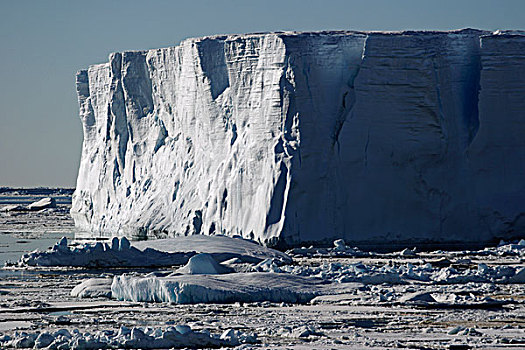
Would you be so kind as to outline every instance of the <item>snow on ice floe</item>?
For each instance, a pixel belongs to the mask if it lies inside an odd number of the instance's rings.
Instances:
[[[70,294],[71,296],[81,298],[94,298],[101,297],[110,298],[112,294],[111,293],[111,287],[112,279],[108,278],[91,278],[84,281],[78,285],[73,288]]]
[[[235,258],[239,258],[242,262],[253,263],[257,263],[268,258],[274,258],[288,263],[292,261],[288,255],[277,250],[265,247],[255,242],[238,237],[229,237],[221,235],[214,235],[210,236],[204,235],[194,235],[192,236],[184,236],[172,238],[142,241],[133,241],[132,245],[139,249],[149,248],[165,252],[187,252],[208,253],[212,255],[214,259],[220,262]]]
[[[112,297],[119,300],[153,302],[166,302],[178,304],[210,303],[258,302],[263,301],[293,303],[302,303],[310,301],[317,295],[321,294],[325,281],[316,278],[297,276],[289,274],[261,273],[235,273],[220,275],[183,275],[163,277],[150,276],[146,277],[127,275],[115,276],[111,287]]]
[[[224,331],[221,335],[213,334],[205,330],[201,331],[193,330],[188,325],[179,325],[164,328],[134,327],[130,329],[122,325],[118,331],[110,330],[100,330],[92,333],[88,332],[83,333],[75,329],[70,331],[64,328],[51,333],[46,331],[33,333],[23,332],[17,332],[12,336],[6,336],[0,337],[0,345],[4,348],[38,348],[61,349],[112,349],[119,348],[134,349],[187,348],[207,348],[228,347],[257,342],[257,335],[253,333],[247,333],[237,330],[231,329]]]
[[[273,258],[287,262],[291,261],[290,257],[283,253],[246,240],[228,237],[209,236],[181,237],[132,243],[125,237],[112,239],[111,243],[88,243],[75,247],[69,247],[66,237],[58,242],[48,251],[36,251],[23,255],[14,266],[62,266],[85,267],[153,267],[181,265],[186,264],[192,256],[198,253],[206,253],[219,262],[235,258],[247,263],[259,262],[267,258]]]

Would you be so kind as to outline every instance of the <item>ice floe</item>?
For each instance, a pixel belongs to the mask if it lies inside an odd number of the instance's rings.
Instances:
[[[86,280],[81,283],[73,288],[70,295],[74,297],[85,298],[105,297],[110,298],[111,296],[111,287],[112,279],[108,278],[93,278]]]
[[[180,265],[186,263],[195,253],[190,252],[182,253],[175,253],[163,252],[148,248],[140,250],[130,245],[130,242],[124,237],[119,239],[114,237],[111,243],[100,243],[102,242],[84,244],[77,247],[69,247],[66,237],[64,237],[48,251],[35,251],[24,255],[12,266],[48,266],[97,267],[144,267]]]
[[[54,198],[50,197],[45,197],[47,198],[42,198],[42,199],[32,203],[27,206],[27,209],[30,210],[36,211],[37,210],[43,210],[41,209],[56,207],[56,201]]]
[[[57,207],[55,198],[50,197],[46,197],[34,202],[33,202],[26,206],[22,205],[14,204],[8,205],[2,208],[2,210],[7,212],[24,211],[37,211],[49,208],[53,208]]]
[[[225,331],[222,335],[212,334],[208,330],[197,331],[186,325],[178,325],[165,328],[146,328],[136,327],[130,328],[123,326],[117,331],[111,330],[101,330],[93,333],[87,332],[83,333],[76,329],[71,332],[66,329],[61,329],[54,332],[37,332],[33,333],[23,332],[17,332],[12,336],[6,336],[0,337],[0,345],[4,348],[36,348],[59,349],[110,349],[120,348],[133,349],[186,348],[207,348],[228,347],[257,342],[257,335],[253,333],[245,333],[241,331],[232,329]]]
[[[143,277],[124,274],[120,276],[115,276],[111,285],[112,297],[119,300],[153,302],[166,302],[178,304],[201,303],[223,303],[268,301],[273,302],[300,303],[308,302],[322,291],[324,282],[320,279],[283,274],[269,273],[236,273],[220,275],[179,275],[164,277]]]
[[[266,247],[252,241],[237,237],[229,237],[221,235],[215,235],[211,236],[203,235],[194,235],[192,236],[184,236],[172,238],[143,241],[133,241],[132,245],[139,249],[144,249],[148,248],[166,252],[185,252],[208,253],[212,255],[219,263],[234,258],[238,258],[244,262],[251,263],[257,263],[268,258],[272,258],[289,263],[293,260],[286,254],[277,250]]]
[[[291,262],[291,258],[283,253],[246,240],[221,236],[199,236],[197,237],[183,237],[131,243],[127,238],[113,238],[110,243],[87,243],[69,247],[67,239],[63,238],[47,251],[35,251],[24,255],[12,266],[63,266],[86,267],[150,267],[173,266],[186,264],[192,256],[198,253],[206,253],[213,259],[219,262],[235,258],[242,262],[257,263],[265,259],[270,258],[285,262]],[[229,271],[228,267],[218,268],[222,271]],[[197,265],[193,265],[187,269],[195,269]],[[203,257],[199,257],[201,265]]]

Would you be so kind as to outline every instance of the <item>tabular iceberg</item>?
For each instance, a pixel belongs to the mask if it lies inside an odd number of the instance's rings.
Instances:
[[[77,88],[84,138],[81,163],[71,212],[77,226],[96,235],[123,235],[136,238],[200,234],[240,235],[270,245],[281,244],[290,246],[308,242],[330,242],[339,237],[353,244],[483,243],[522,235],[525,225],[525,33],[516,31],[494,32],[467,29],[448,32],[286,32],[206,37],[184,40],[179,46],[153,50],[113,53],[108,63],[91,66],[77,74]]]

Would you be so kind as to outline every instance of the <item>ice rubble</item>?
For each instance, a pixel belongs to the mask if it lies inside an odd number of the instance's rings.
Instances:
[[[118,238],[114,237],[110,243],[87,243],[74,247],[68,247],[67,238],[63,238],[47,251],[35,251],[24,255],[13,265],[18,266],[63,266],[86,267],[155,267],[181,265],[186,264],[192,256],[198,253],[207,253],[215,260],[221,262],[229,259],[236,258],[243,262],[252,263],[257,263],[267,258],[271,258],[290,263],[290,257],[280,252],[243,239],[220,236],[201,236],[199,237],[184,237],[132,243],[125,237]]]
[[[487,283],[525,283],[525,267],[501,266],[490,267],[483,263],[473,267],[469,267],[459,270],[451,266],[451,262],[443,259],[416,265],[408,261],[403,265],[390,265],[378,266],[361,262],[346,264],[335,262],[323,262],[317,266],[293,265],[284,265],[279,261],[267,259],[252,267],[252,270],[277,273],[288,273],[301,276],[311,276],[340,283],[353,282],[358,282],[366,284],[396,284],[420,282],[431,282],[436,285],[445,284]],[[348,256],[353,249],[345,246],[344,242],[337,242],[334,248],[297,248],[289,251],[294,257],[305,256],[316,256],[323,257],[338,256],[343,250]],[[525,257],[525,240],[521,240],[516,244],[509,244],[474,252],[467,251],[462,254],[502,256],[501,255]],[[418,254],[411,249],[408,255],[404,249],[401,253],[385,254],[385,256],[396,256],[406,258],[418,258]],[[464,260],[465,265],[470,266],[471,260]],[[358,252],[355,256],[363,256],[362,252]],[[462,260],[458,259],[456,264],[461,265]]]
[[[71,332],[66,329],[61,329],[52,333],[46,331],[34,333],[16,332],[13,337],[7,336],[0,337],[0,345],[4,348],[37,348],[60,349],[107,349],[124,348],[128,349],[193,348],[215,348],[236,346],[243,343],[257,343],[257,338],[255,334],[250,334],[237,330],[232,329],[225,331],[222,335],[212,334],[208,331],[196,331],[185,325],[178,325],[174,327],[160,328],[146,328],[138,327],[128,328],[123,326],[116,332],[112,330],[97,331],[92,334],[88,332],[82,333],[76,329]]]
[[[343,294],[364,285],[413,285],[432,286],[480,284],[508,284],[525,282],[525,268],[504,265],[498,266],[489,266],[484,263],[474,265],[467,259],[458,259],[454,264],[463,268],[455,268],[450,261],[434,260],[426,263],[417,261],[400,264],[387,263],[381,266],[371,263],[321,262],[317,265],[291,264],[273,258],[269,258],[247,268],[253,272],[230,273],[214,260],[211,255],[201,254],[193,257],[188,264],[172,273],[151,273],[147,275],[126,274],[114,277],[112,283],[109,279],[86,281],[76,287],[74,294],[78,296],[100,295],[110,289],[112,298],[130,301],[163,302],[186,304],[191,303],[215,303],[264,301],[297,303],[309,301],[318,296],[336,294]],[[438,290],[424,290],[418,294],[397,296],[392,293],[378,295],[380,302],[423,303],[431,304],[435,307],[447,307],[452,304],[473,307],[498,307],[508,302],[457,297],[453,300],[445,300]],[[525,241],[518,244],[511,244],[467,254],[491,254],[496,256],[503,251],[506,255],[509,251],[518,256],[525,257]],[[328,254],[352,251],[341,241],[337,241],[334,248],[328,249]],[[415,252],[409,259],[419,260]],[[406,254],[397,255],[406,259]]]
[[[292,245],[343,238],[356,244],[409,244],[459,242],[480,244],[499,238],[509,238],[525,229],[524,141],[525,37],[522,32],[496,32],[467,29],[447,32],[329,32],[307,33],[288,32],[205,37],[184,40],[179,46],[153,50],[113,53],[107,63],[92,66],[77,73],[77,90],[84,135],[82,157],[72,211],[77,226],[96,235],[154,236],[159,237],[189,234],[237,234],[269,244],[282,243]]]
[[[329,257],[356,257],[361,258],[379,256],[408,259],[404,265],[386,264],[382,266],[378,266],[371,263],[360,262],[348,264],[335,262],[322,262],[317,266],[286,264],[281,260],[270,258],[252,266],[252,271],[259,272],[288,273],[301,276],[311,276],[336,283],[357,282],[368,284],[380,284],[385,283],[392,284],[403,283],[432,282],[437,285],[444,284],[491,283],[525,283],[525,268],[520,265],[515,267],[506,265],[488,266],[484,263],[473,264],[471,260],[462,258],[463,255],[482,256],[508,256],[525,257],[525,240],[521,239],[518,243],[512,243],[501,245],[495,248],[487,248],[477,251],[470,251],[456,252],[457,259],[453,263],[445,258],[434,260],[421,264],[419,255],[413,250],[406,249],[398,253],[382,254],[358,251],[357,249],[346,246],[342,240],[334,241],[334,248],[304,248],[294,249],[288,252],[295,252],[295,257],[301,257],[300,251],[306,256]],[[411,264],[410,259],[417,260]],[[451,265],[463,267],[461,268],[455,267]]]

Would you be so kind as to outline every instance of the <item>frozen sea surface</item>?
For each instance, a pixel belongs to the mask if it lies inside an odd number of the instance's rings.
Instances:
[[[160,268],[123,268],[108,266],[102,268],[58,267],[4,268],[0,270],[0,347],[4,348],[66,343],[71,347],[91,346],[120,348],[171,347],[226,347],[299,349],[314,348],[355,349],[412,348],[441,349],[447,348],[516,349],[525,347],[525,296],[523,280],[509,280],[519,275],[525,265],[522,246],[517,242],[479,251],[445,251],[423,252],[411,249],[387,254],[378,254],[348,247],[338,241],[333,248],[303,247],[287,252],[291,260],[280,259],[277,253],[258,262],[245,260],[242,256],[263,256],[264,248],[252,249],[248,241],[238,240],[239,245],[233,247],[215,242],[213,251],[191,240],[171,241],[169,245],[156,240],[151,246],[167,252],[195,250],[229,259],[220,263],[235,269],[237,274],[190,275],[180,266],[167,266]],[[107,298],[108,282],[159,280],[171,287],[184,282],[218,288],[211,281],[215,278],[223,280],[222,288],[242,289],[235,276],[257,276],[258,272],[265,276],[275,275],[284,282],[290,277],[303,280],[313,278],[331,283],[331,293],[311,296],[299,303],[288,302],[224,300],[220,303],[177,304],[169,301],[145,302],[140,299],[121,301]],[[57,201],[57,209],[18,214],[0,212],[1,260],[17,260],[24,253],[37,249],[44,250],[55,244],[65,235],[71,244],[74,230],[68,214],[69,205],[65,199]],[[79,299],[71,290],[91,279],[96,279],[107,294]],[[150,243],[132,242],[135,246],[146,249]],[[31,198],[37,200],[51,195],[45,192]],[[222,254],[226,251],[244,253],[231,256]],[[13,199],[5,199],[0,206],[12,204]],[[258,282],[262,288],[270,283]],[[73,250],[81,245],[68,246]]]
[[[2,265],[7,261],[15,261],[23,254],[38,249],[45,249],[51,246],[63,236],[70,238],[74,238],[74,223],[70,215],[72,189],[16,189],[0,188],[0,264]],[[34,212],[30,211],[21,211],[5,212],[5,208],[12,205],[21,205],[25,206],[49,196],[53,197],[56,202],[56,207]]]

